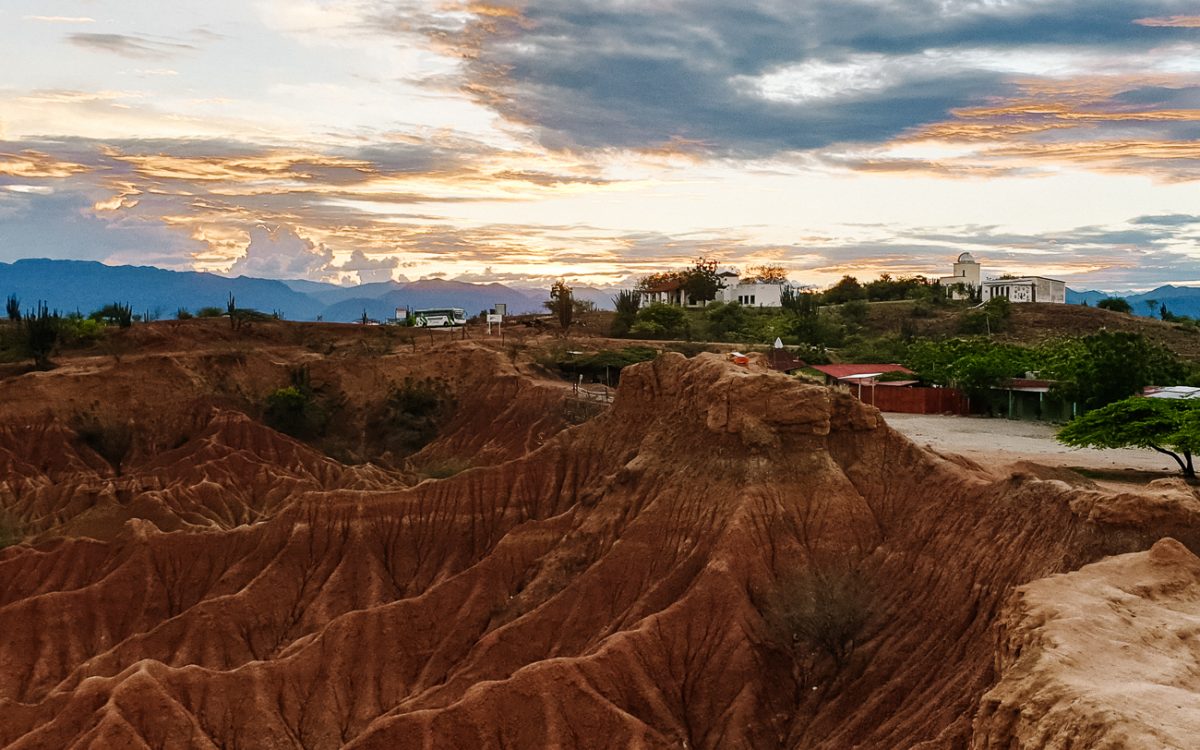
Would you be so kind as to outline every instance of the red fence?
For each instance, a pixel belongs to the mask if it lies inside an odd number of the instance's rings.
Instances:
[[[967,397],[956,389],[947,388],[906,387],[896,386],[862,386],[860,391],[858,386],[851,385],[849,390],[866,403],[872,405],[885,412],[920,414],[936,414],[949,413],[963,415],[970,414]]]

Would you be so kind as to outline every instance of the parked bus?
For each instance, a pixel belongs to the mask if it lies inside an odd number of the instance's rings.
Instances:
[[[466,318],[464,309],[458,308],[437,308],[435,309],[420,309],[412,311],[412,325],[418,327],[451,327],[462,326],[466,324]]]

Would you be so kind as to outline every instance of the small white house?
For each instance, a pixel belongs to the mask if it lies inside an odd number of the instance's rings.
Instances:
[[[718,293],[718,300],[726,303],[737,302],[744,306],[755,307],[780,308],[782,304],[782,297],[784,290],[790,286],[786,283],[771,282],[743,281],[737,272],[730,270],[719,274],[725,286]]]

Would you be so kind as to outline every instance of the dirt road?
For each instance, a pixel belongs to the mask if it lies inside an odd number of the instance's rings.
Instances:
[[[1055,427],[1049,424],[992,418],[887,413],[883,415],[890,425],[916,442],[943,452],[959,453],[987,465],[1026,460],[1049,466],[1075,467],[1104,471],[1176,471],[1178,467],[1169,457],[1148,449],[1093,450],[1068,448],[1054,440]]]

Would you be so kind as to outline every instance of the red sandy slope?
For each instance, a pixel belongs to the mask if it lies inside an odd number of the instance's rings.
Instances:
[[[0,748],[405,748],[409,747],[966,748],[980,697],[996,683],[991,630],[1012,587],[1097,558],[1115,527],[1152,537],[1174,528],[1179,513],[1099,518],[1107,500],[1093,491],[1016,474],[1004,481],[914,446],[851,396],[730,365],[715,356],[671,356],[626,370],[615,407],[601,417],[542,442],[536,402],[511,407],[512,437],[492,415],[464,416],[431,450],[494,451],[496,464],[412,487],[380,469],[345,467],[238,414],[217,410],[187,443],[133,469],[118,482],[56,422],[0,432],[5,501],[24,516],[70,515],[86,494],[121,487],[119,524],[102,541],[68,537],[0,551]],[[872,614],[845,665],[815,653],[797,663],[772,643],[760,609],[778,577],[813,567],[855,568],[874,583]]]

